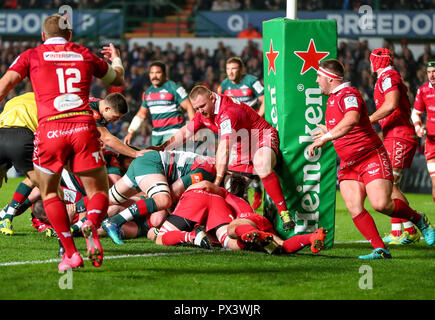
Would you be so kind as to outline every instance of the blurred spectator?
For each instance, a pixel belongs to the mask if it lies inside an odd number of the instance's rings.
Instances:
[[[18,4],[18,0],[6,0],[4,1],[3,2],[3,6],[2,4],[3,9],[17,9]]]
[[[189,92],[194,85],[201,82],[213,89],[217,87],[226,77],[225,68],[225,60],[232,56],[240,56],[244,62],[248,73],[257,76],[263,84],[263,52],[253,40],[247,38],[246,44],[240,52],[235,52],[222,41],[218,41],[216,49],[207,49],[196,45],[194,50],[187,40],[185,45],[179,48],[168,42],[166,46],[159,46],[151,41],[144,45],[132,43],[129,48],[124,43],[119,46],[125,70],[126,87],[121,89],[129,104],[130,111],[118,124],[111,129],[122,135],[122,124],[130,121],[139,108],[142,93],[150,84],[147,76],[149,63],[155,57],[162,57],[167,67],[169,79],[181,85]],[[370,70],[369,56],[371,51],[367,40],[357,41],[340,39],[337,52],[337,58],[345,65],[346,79],[351,80],[355,86],[359,88],[371,114],[374,110],[373,96],[374,78]],[[424,52],[416,58],[408,47],[408,43],[400,43],[400,52],[395,52],[393,43],[386,40],[383,45],[395,53],[394,64],[403,77],[410,90],[411,103],[418,87],[426,81],[425,65],[434,57],[429,42],[424,47]],[[17,55],[29,47],[34,47],[40,42],[34,41],[1,41],[0,46],[0,76],[4,74]],[[109,88],[98,80],[93,82],[91,89],[91,95],[101,99],[114,88]],[[5,102],[16,95],[32,90],[30,82],[25,80],[11,92],[0,107],[0,112]],[[249,10],[247,6],[258,8],[258,4],[263,7],[276,1],[247,0],[238,2],[243,3],[243,9]],[[142,145],[147,143],[147,136],[144,140],[138,136],[134,143]],[[307,9],[310,3],[319,3],[315,1],[299,2],[300,5]],[[334,5],[332,1],[323,1],[323,10],[329,5]],[[36,0],[32,3],[44,6],[46,1]],[[211,7],[211,1],[197,1],[198,6],[208,3]],[[100,48],[94,47],[93,51],[99,54]],[[80,38],[79,42],[86,45],[84,40]],[[147,133],[147,125],[142,129]]]
[[[267,10],[286,10],[286,1],[284,0],[266,0],[265,2]]]
[[[241,8],[241,2],[238,0],[229,0],[229,5],[228,3],[229,10],[234,10],[232,11],[240,10]]]
[[[256,38],[262,38],[262,35],[255,29],[251,23],[249,23],[246,29],[243,30],[238,34],[238,38],[251,38],[249,39]]]
[[[230,9],[230,5],[229,1],[223,0],[214,0],[211,7],[211,11],[229,11]]]

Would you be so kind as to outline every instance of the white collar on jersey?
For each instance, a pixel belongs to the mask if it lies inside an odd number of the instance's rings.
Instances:
[[[383,73],[389,70],[393,69],[393,66],[389,66],[385,68],[380,72],[380,74],[378,75],[378,79],[382,74]]]
[[[332,90],[331,93],[335,93],[341,90],[346,87],[350,87],[351,86],[351,82],[345,82],[343,83],[335,88],[335,89]]]
[[[215,93],[212,93],[215,95],[216,99],[215,105],[214,114],[218,114],[220,106],[221,100],[221,96]]]
[[[68,42],[67,40],[62,37],[53,37],[48,39],[43,43],[46,44],[63,44]]]
[[[428,88],[433,88],[432,84],[431,83],[430,81],[428,85],[430,87]]]

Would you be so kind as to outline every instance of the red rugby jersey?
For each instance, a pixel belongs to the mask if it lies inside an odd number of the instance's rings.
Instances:
[[[374,90],[374,96],[376,107],[376,109],[379,109],[385,101],[385,96],[388,92],[396,90],[400,91],[399,105],[391,114],[378,121],[382,129],[384,138],[394,138],[411,139],[415,136],[414,127],[410,119],[411,109],[411,105],[407,93],[408,89],[403,82],[399,73],[390,66],[384,69],[377,79]]]
[[[383,144],[370,122],[366,105],[358,90],[351,86],[350,82],[346,82],[336,88],[330,95],[327,102],[327,107],[325,117],[326,125],[329,131],[333,128],[343,119],[345,114],[350,111],[357,111],[360,115],[359,123],[346,135],[338,139],[332,140],[336,151],[342,162],[342,166],[349,165],[361,158],[370,150],[375,149]]]
[[[424,112],[426,111],[427,114],[426,119],[427,117],[426,123],[427,135],[431,136],[435,136],[435,88],[429,83],[431,82],[427,82],[418,88],[416,96],[414,103],[414,107],[417,111]]]
[[[216,94],[217,98],[215,108],[214,116],[210,119],[205,118],[198,112],[189,124],[188,129],[196,132],[202,128],[206,127],[218,134],[223,138],[241,132],[239,131],[245,129],[250,135],[261,139],[266,132],[262,130],[267,130],[276,131],[269,123],[257,114],[257,112],[247,105],[232,98],[220,94]]]
[[[49,39],[42,44],[35,48],[29,49],[18,56],[9,69],[15,71],[20,74],[23,80],[27,75],[30,78],[35,95],[37,106],[39,124],[51,117],[70,112],[85,111],[91,111],[89,104],[89,95],[92,77],[102,78],[106,75],[108,68],[107,62],[93,54],[89,49],[67,41],[62,38],[56,37]],[[86,118],[92,119],[92,116],[74,117],[74,120]]]

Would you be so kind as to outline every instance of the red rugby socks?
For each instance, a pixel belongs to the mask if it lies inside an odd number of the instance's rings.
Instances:
[[[71,257],[77,251],[72,235],[70,231],[70,224],[68,214],[64,202],[57,196],[43,201],[43,205],[48,219],[50,223],[53,227],[59,238],[62,244],[65,249],[65,253],[67,257]]]
[[[93,197],[88,199],[87,206],[87,217],[94,225],[97,229],[100,226],[102,221],[105,217],[107,213],[108,205],[108,196],[103,193],[97,193],[92,196]]]
[[[306,246],[311,244],[310,239],[310,238],[312,234],[310,233],[311,234],[301,235],[296,235],[284,241],[282,246],[287,253],[293,253],[300,250]]]
[[[184,231],[174,230],[176,231],[169,231],[163,234],[162,237],[162,244],[165,245],[169,246],[178,244],[183,243],[193,243],[193,242],[195,238],[195,231],[188,232]]]
[[[378,232],[377,228],[373,219],[369,213],[365,210],[353,218],[353,222],[362,235],[367,239],[374,248],[386,248]]]
[[[278,213],[288,210],[286,204],[283,193],[280,183],[279,179],[275,172],[273,172],[269,174],[269,175],[262,179],[263,184],[266,191],[275,204],[278,210]]]

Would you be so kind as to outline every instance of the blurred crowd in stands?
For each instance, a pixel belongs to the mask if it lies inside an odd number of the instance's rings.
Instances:
[[[216,91],[221,81],[226,78],[225,67],[225,60],[233,56],[239,56],[244,60],[246,67],[246,72],[256,76],[263,81],[263,53],[254,41],[249,40],[241,52],[234,52],[231,47],[227,46],[222,42],[218,42],[217,48],[212,51],[198,47],[194,50],[187,40],[183,48],[174,47],[170,41],[164,49],[149,41],[145,47],[134,44],[129,51],[127,45],[119,45],[126,73],[126,86],[122,88],[108,88],[99,80],[94,81],[91,91],[92,96],[101,98],[114,90],[120,90],[126,96],[131,110],[121,121],[110,126],[109,129],[120,138],[124,137],[129,122],[140,106],[142,94],[150,85],[148,74],[148,64],[154,60],[162,60],[167,66],[168,78],[180,84],[189,92],[194,85],[200,83],[204,84]],[[368,48],[368,41],[344,41],[340,40],[338,46],[338,58],[343,64],[346,70],[345,77],[355,85],[361,91],[371,114],[375,109],[373,98],[373,87],[376,80],[370,70],[369,53],[375,48]],[[394,65],[401,74],[409,90],[410,101],[414,102],[414,96],[418,87],[427,81],[425,69],[425,65],[433,56],[429,42],[425,45],[424,53],[418,57],[414,57],[405,40],[396,45],[385,40],[383,46],[395,52],[394,59]],[[29,47],[34,47],[40,42],[22,42],[6,43],[2,42],[0,46],[0,75],[4,74],[8,67],[19,54]],[[11,92],[5,101],[20,93],[32,90],[29,81],[24,81]],[[138,139],[137,144],[143,145],[145,141]],[[94,48],[94,53],[99,54],[99,48]],[[149,128],[144,128],[144,132],[149,132]]]
[[[414,10],[435,9],[435,1],[431,0],[415,0],[413,1],[401,0],[324,0],[306,0],[297,2],[298,10],[305,10],[309,11],[320,10],[353,10],[358,11],[359,7],[363,5],[368,5],[377,10]],[[285,10],[287,1],[285,0],[195,0],[195,5],[197,10],[228,11],[233,10]]]
[[[93,83],[91,95],[100,99],[113,90],[122,91],[129,103],[131,111],[119,122],[109,126],[109,130],[122,139],[126,132],[128,124],[140,106],[142,94],[150,85],[148,74],[148,64],[154,60],[162,60],[167,66],[168,78],[182,85],[188,92],[195,84],[202,83],[215,90],[226,76],[225,69],[225,60],[233,56],[240,56],[246,64],[246,73],[253,74],[263,81],[263,53],[255,42],[249,40],[241,52],[234,52],[232,48],[220,42],[215,50],[198,47],[194,50],[187,40],[184,47],[174,47],[170,42],[163,48],[150,42],[145,46],[134,45],[129,51],[126,44],[119,45],[126,73],[126,87],[119,89],[106,87],[99,79]],[[369,48],[367,41],[339,41],[338,58],[344,64],[346,72],[345,77],[358,87],[367,103],[370,114],[374,111],[373,90],[375,79],[370,71],[369,53],[375,48]],[[433,56],[429,43],[425,47],[424,54],[415,58],[406,41],[396,44],[385,41],[383,45],[395,52],[394,64],[407,84],[411,101],[413,102],[417,88],[426,81],[425,65]],[[332,9],[357,10],[361,5],[368,4],[375,8],[411,10],[435,8],[435,0],[394,1],[386,0],[359,1],[353,0],[308,0],[298,2],[298,10],[328,10]],[[194,12],[198,10],[285,10],[286,0],[192,0]],[[2,8],[31,9],[57,8],[66,3],[74,8],[100,8],[110,2],[106,0],[5,0]],[[0,45],[0,75],[4,74],[9,66],[18,55],[26,49],[38,45],[39,41],[15,42],[2,41]],[[29,81],[24,81],[11,91],[3,103],[15,95],[32,90]],[[189,0],[172,0],[173,3],[179,6],[186,4]],[[94,48],[94,53],[99,54],[100,48]],[[145,141],[136,141],[138,145],[143,145]],[[149,123],[144,132],[150,132]],[[163,6],[159,10],[166,11],[167,7]],[[0,112],[4,106],[0,105]]]
[[[416,10],[435,9],[435,0],[413,0],[415,1],[404,0],[308,0],[298,1],[298,10],[306,10],[310,11],[319,10],[358,10],[361,5],[370,5],[372,8],[382,10]],[[196,10],[209,10],[220,11],[243,10],[285,10],[287,0],[171,0],[172,3],[180,7],[188,3],[193,3]],[[68,5],[75,9],[97,9],[115,1],[111,0],[14,0],[4,0],[2,6],[5,9],[49,9],[58,8],[62,5]],[[156,13],[165,13],[174,8],[165,4],[165,1],[156,0],[155,2],[158,6]],[[127,2],[129,0],[118,0],[117,3]],[[139,3],[137,9],[141,10]]]

